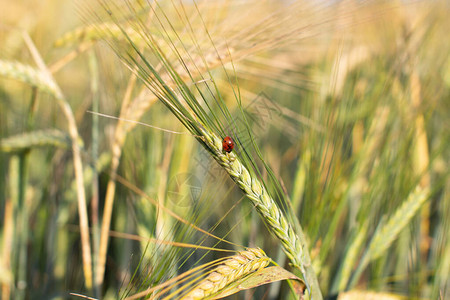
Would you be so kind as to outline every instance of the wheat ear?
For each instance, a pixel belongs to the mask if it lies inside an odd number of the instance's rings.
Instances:
[[[0,140],[0,151],[7,152],[17,152],[37,147],[54,146],[56,147],[67,148],[71,143],[70,139],[67,134],[59,130],[53,129],[48,130],[38,130],[22,134],[11,136]]]
[[[395,241],[403,229],[409,224],[412,219],[429,198],[430,192],[429,188],[423,188],[419,185],[409,195],[408,197],[388,220],[389,221],[375,232],[373,237],[367,250],[353,275],[352,281],[350,283],[350,288],[355,286],[361,274],[367,265],[385,253],[388,249]]]
[[[316,276],[312,267],[305,238],[302,232],[296,233],[291,226],[284,215],[258,178],[252,177],[247,169],[238,158],[234,152],[225,153],[222,148],[222,139],[199,124],[200,131],[202,134],[203,140],[213,154],[213,156],[216,160],[228,173],[233,180],[248,197],[267,224],[272,233],[281,241],[284,251],[294,266],[299,269],[302,273],[314,299],[322,299],[322,297]]]
[[[31,85],[49,93],[56,98],[60,97],[60,92],[58,87],[52,78],[45,72],[34,67],[17,62],[13,61],[6,61],[0,59],[0,76],[18,80],[19,81],[27,83]]]
[[[271,260],[261,248],[250,248],[246,250],[238,252],[238,254],[227,259],[211,271],[206,278],[202,280],[196,285],[184,296],[180,299],[187,300],[192,300],[203,299],[219,292],[230,284],[256,271],[264,268],[269,264]]]

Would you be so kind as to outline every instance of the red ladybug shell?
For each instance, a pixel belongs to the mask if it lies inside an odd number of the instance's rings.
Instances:
[[[222,144],[223,150],[224,151],[228,153],[229,153],[233,150],[234,146],[234,141],[230,138],[232,137],[226,136],[223,140]]]

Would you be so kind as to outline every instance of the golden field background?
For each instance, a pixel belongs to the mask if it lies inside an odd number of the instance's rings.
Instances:
[[[168,32],[163,32],[154,19],[148,23],[149,34],[166,47],[161,49],[186,84],[196,95],[213,88],[208,114],[217,118],[224,135],[231,135],[237,142],[235,154],[252,156],[270,193],[281,189],[288,200],[279,204],[284,212],[293,212],[304,230],[322,295],[347,299],[443,299],[449,298],[450,250],[449,146],[450,80],[449,3],[445,1],[225,1],[197,2],[197,8],[192,1],[158,1],[157,18],[167,16]],[[1,299],[74,299],[73,292],[97,298],[122,298],[163,282],[202,263],[227,255],[218,251],[206,252],[196,246],[236,250],[237,246],[217,242],[188,224],[192,224],[242,247],[261,247],[273,261],[290,270],[289,263],[278,241],[269,232],[246,197],[192,135],[172,132],[187,132],[177,118],[146,89],[144,81],[135,78],[124,62],[130,47],[124,33],[145,52],[150,45],[134,40],[133,32],[122,32],[114,26],[145,18],[148,9],[146,1],[117,1],[111,15],[99,1],[1,1],[0,15],[0,221],[0,269]],[[294,297],[285,281],[234,294],[230,299],[290,299]],[[95,115],[91,111],[142,122],[171,132]],[[198,44],[190,60],[172,49],[190,49]],[[264,164],[269,165],[280,185],[273,187]],[[148,60],[157,65],[163,58],[148,50]],[[105,276],[100,276],[102,249],[106,249]],[[163,207],[187,220],[187,224],[173,218]],[[255,145],[249,142],[247,128],[255,138]],[[188,33],[186,24],[191,24],[194,39]],[[212,100],[221,98],[227,109]],[[180,248],[177,242],[189,244],[191,248]],[[116,233],[101,233],[102,226]],[[112,189],[116,173],[121,178]],[[147,239],[166,240],[165,245]],[[136,236],[119,237],[119,232]],[[263,154],[258,160],[256,148]]]

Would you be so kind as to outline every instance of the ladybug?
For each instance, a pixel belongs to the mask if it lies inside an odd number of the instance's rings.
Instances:
[[[223,139],[222,143],[223,151],[229,153],[233,150],[234,146],[234,142],[231,137],[227,136]]]

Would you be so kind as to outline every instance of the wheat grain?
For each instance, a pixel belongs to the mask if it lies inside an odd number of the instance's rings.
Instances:
[[[248,275],[258,270],[265,268],[271,261],[269,257],[267,257],[263,250],[258,248],[250,248],[244,251],[241,251],[237,254],[227,259],[222,263],[211,271],[208,276],[191,289],[188,293],[180,299],[191,300],[204,299],[204,298],[215,294],[235,281]]]
[[[176,298],[185,300],[204,299],[226,291],[231,286],[245,279],[251,273],[264,269],[271,261],[271,260],[261,248],[247,248],[246,250],[238,252],[238,254],[228,258],[222,258],[196,267],[164,283],[141,292],[126,298],[128,300],[136,299],[144,297],[149,297],[152,299],[159,299],[164,296],[164,300],[172,299]],[[184,285],[169,294],[166,293],[172,289],[175,283],[179,284],[184,283]],[[198,273],[207,270],[204,278],[198,276]]]

